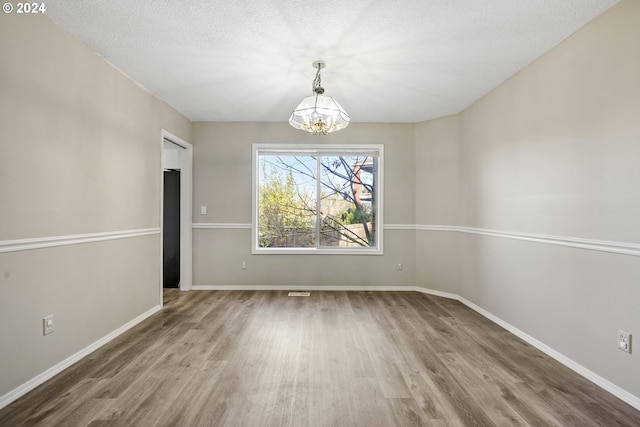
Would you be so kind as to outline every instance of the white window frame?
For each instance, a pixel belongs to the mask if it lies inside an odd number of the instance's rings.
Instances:
[[[322,254],[345,255],[383,255],[383,229],[384,225],[383,216],[384,160],[384,144],[292,144],[256,143],[252,146],[252,225],[251,254]],[[374,153],[378,156],[376,194],[376,235],[375,240],[377,244],[375,247],[369,247],[342,249],[321,247],[311,248],[264,248],[258,246],[258,216],[259,198],[258,189],[259,167],[259,158],[261,154],[302,155],[334,155],[349,151],[358,154]]]

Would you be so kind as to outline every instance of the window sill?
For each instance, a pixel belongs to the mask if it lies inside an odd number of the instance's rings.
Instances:
[[[379,248],[363,249],[333,249],[301,248],[254,248],[251,254],[258,255],[383,255],[383,251]]]

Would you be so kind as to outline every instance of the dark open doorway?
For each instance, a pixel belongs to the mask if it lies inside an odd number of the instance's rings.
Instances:
[[[164,170],[164,202],[163,225],[163,286],[166,288],[178,288],[180,281],[180,170]]]

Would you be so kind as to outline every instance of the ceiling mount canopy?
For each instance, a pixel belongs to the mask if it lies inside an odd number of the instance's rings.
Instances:
[[[350,117],[336,100],[332,97],[324,95],[324,89],[321,85],[321,77],[320,72],[327,64],[322,60],[317,60],[313,62],[313,67],[317,69],[316,75],[312,85],[312,95],[304,98],[294,110],[289,119],[289,123],[295,128],[305,131],[313,135],[325,135],[342,129],[348,126],[350,121]]]

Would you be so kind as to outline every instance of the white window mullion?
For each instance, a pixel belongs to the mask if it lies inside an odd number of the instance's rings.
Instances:
[[[320,234],[321,228],[321,204],[320,206],[321,200],[321,157],[319,154],[316,158],[316,248],[319,249],[321,245],[320,243],[321,233]]]

